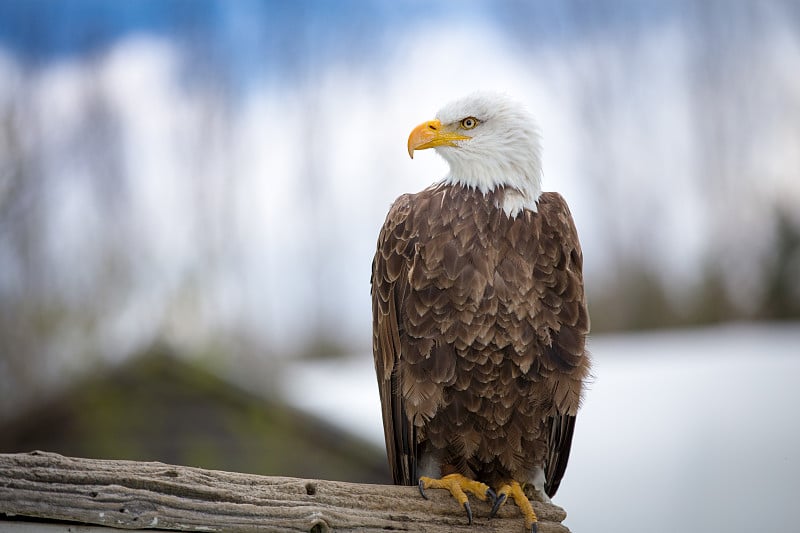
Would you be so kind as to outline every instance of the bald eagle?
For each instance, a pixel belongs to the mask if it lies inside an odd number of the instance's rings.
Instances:
[[[541,151],[539,131],[527,109],[505,96],[492,93],[476,93],[445,106],[434,118],[414,128],[408,139],[408,154],[433,147],[449,164],[450,173],[441,181],[416,194],[403,194],[393,203],[380,232],[372,270],[373,346],[389,463],[395,484],[418,485],[423,497],[426,489],[446,488],[465,509],[471,524],[472,514],[467,493],[493,505],[490,517],[510,497],[522,512],[528,530],[537,531],[537,518],[522,486],[531,485],[538,498],[547,501],[556,493],[567,465],[576,416],[590,364],[585,346],[589,323],[582,278],[582,255],[576,229],[566,202],[558,193],[541,191]]]

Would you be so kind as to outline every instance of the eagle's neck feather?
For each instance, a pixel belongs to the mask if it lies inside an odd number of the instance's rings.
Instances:
[[[504,210],[507,216],[514,218],[526,209],[537,213],[537,202],[542,192],[541,185],[541,168],[537,152],[526,165],[507,164],[502,162],[459,158],[447,158],[450,165],[450,172],[442,183],[450,185],[458,185],[479,191],[485,195],[503,188],[505,192],[502,197],[502,204],[497,206]]]

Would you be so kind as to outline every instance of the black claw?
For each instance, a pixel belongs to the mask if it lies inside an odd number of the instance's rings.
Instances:
[[[497,499],[497,495],[495,491],[491,488],[488,488],[485,494],[486,494],[487,498],[489,498],[493,505],[495,503]]]
[[[427,500],[428,498],[425,493],[424,490],[424,485],[422,480],[420,480],[418,484],[419,491],[422,497]]]
[[[472,526],[473,520],[473,515],[471,510],[471,506],[467,500],[465,503],[464,501],[464,507],[467,513],[468,520],[468,524]]]
[[[489,517],[490,518],[494,517],[498,511],[501,505],[505,502],[507,498],[507,494],[501,494],[498,498],[497,496],[491,511]]]
[[[531,527],[531,533],[538,533],[538,522],[534,522]]]

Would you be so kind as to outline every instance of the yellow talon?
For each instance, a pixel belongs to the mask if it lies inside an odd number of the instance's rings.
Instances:
[[[520,510],[524,517],[526,530],[535,532],[538,528],[537,525],[538,519],[534,510],[530,502],[524,493],[522,486],[517,481],[513,481],[508,484],[503,485],[497,492],[497,499],[490,516],[494,516],[501,505],[503,505],[509,496],[513,499],[516,505]]]
[[[439,479],[422,476],[419,479],[419,489],[422,496],[427,499],[424,489],[447,489],[451,494],[466,511],[470,525],[472,522],[472,513],[466,492],[469,492],[482,501],[486,501],[491,493],[489,486],[456,473],[447,475]]]
[[[462,505],[468,500],[465,491],[470,493],[482,501],[487,501],[489,488],[488,485],[468,478],[460,474],[448,474],[440,479],[436,479],[423,476],[419,478],[423,488],[427,489],[431,488],[435,489],[439,488],[449,490],[454,498]]]

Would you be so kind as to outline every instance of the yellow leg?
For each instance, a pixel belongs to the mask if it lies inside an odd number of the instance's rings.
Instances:
[[[427,499],[424,489],[447,489],[460,505],[466,510],[470,525],[472,522],[472,512],[466,492],[471,493],[480,500],[485,501],[493,495],[489,486],[483,483],[468,478],[460,474],[449,474],[440,479],[436,479],[423,476],[419,478],[419,489],[422,496]]]
[[[517,481],[513,481],[508,484],[503,485],[497,492],[497,498],[490,514],[490,517],[495,515],[498,510],[506,501],[509,496],[513,499],[516,505],[520,510],[524,517],[526,530],[535,533],[538,531],[538,519],[529,500],[525,495],[522,487]]]

